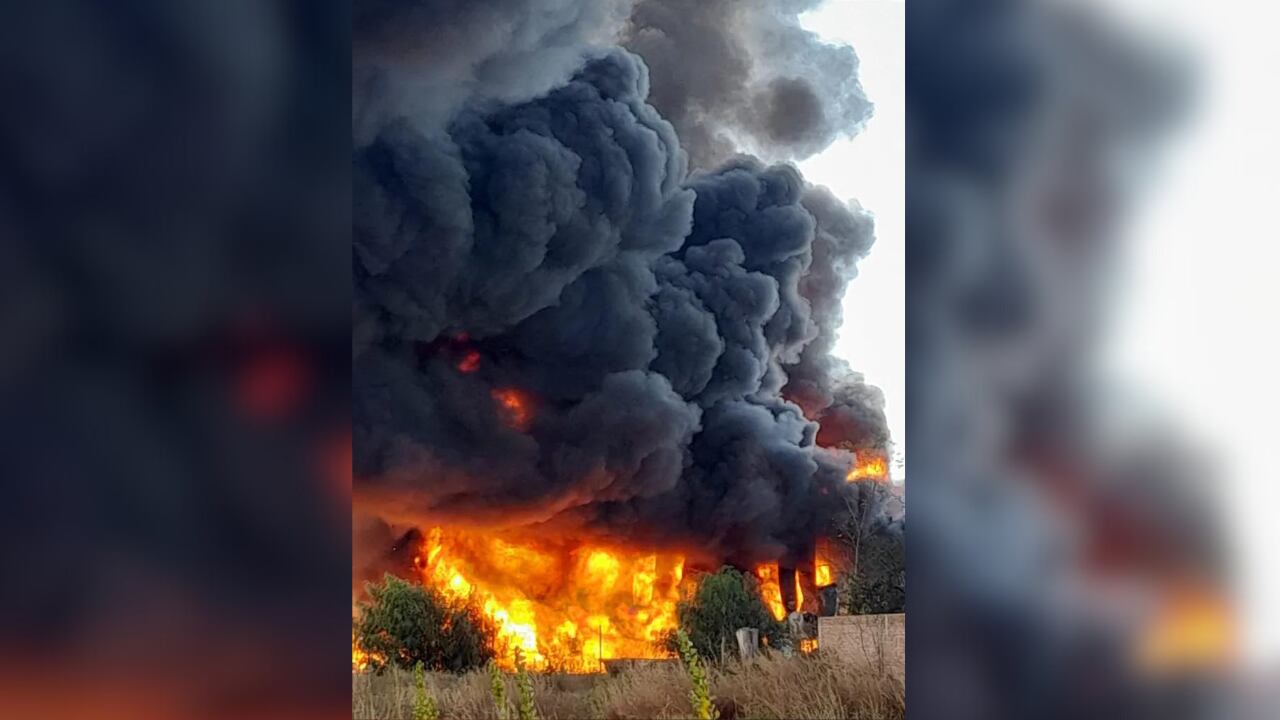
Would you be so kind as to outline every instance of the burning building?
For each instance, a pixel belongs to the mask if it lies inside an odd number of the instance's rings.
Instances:
[[[365,5],[355,21],[353,479],[355,585],[388,570],[478,603],[499,627],[504,646],[546,666],[590,670],[609,657],[648,657],[665,652],[655,642],[675,625],[677,604],[698,572],[729,564],[756,572],[773,611],[818,609],[818,587],[834,578],[832,563],[814,565],[815,538],[824,537],[866,477],[886,477],[888,440],[881,393],[831,352],[844,312],[840,298],[874,240],[870,215],[806,181],[793,165],[698,149],[693,173],[680,140],[700,134],[695,115],[676,112],[679,78],[650,51],[656,31],[680,41],[667,19],[679,3],[559,0],[530,13],[522,0],[453,4],[434,14],[384,3]],[[789,63],[810,54],[834,68],[857,69],[853,49],[826,45],[798,26],[799,5],[786,11],[756,4],[704,3],[698,13],[728,46],[749,51],[767,25],[776,43],[729,91],[772,113],[769,127],[743,129],[768,159],[803,158],[837,135],[853,133],[870,111],[854,73],[801,73]],[[640,55],[600,42],[622,34]],[[766,142],[780,131],[793,141]]]

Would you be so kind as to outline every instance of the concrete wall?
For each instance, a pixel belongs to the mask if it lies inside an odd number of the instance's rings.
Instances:
[[[833,655],[849,662],[885,668],[889,672],[901,678],[905,678],[905,614],[888,614],[884,615],[847,615],[818,618],[818,651],[824,655]]]

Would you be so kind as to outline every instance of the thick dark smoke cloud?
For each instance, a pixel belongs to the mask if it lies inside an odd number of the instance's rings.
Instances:
[[[650,69],[640,57],[619,48],[592,49],[579,31],[545,27],[546,58],[533,48],[508,69],[527,74],[520,91],[512,74],[501,93],[469,73],[462,89],[441,95],[449,121],[415,115],[415,102],[375,114],[380,124],[355,153],[355,274],[354,441],[357,509],[357,551],[385,555],[386,547],[362,548],[363,538],[385,543],[402,528],[437,523],[536,528],[622,542],[700,548],[713,558],[745,562],[774,557],[809,542],[845,504],[848,453],[819,446],[817,416],[830,415],[830,445],[887,443],[881,397],[828,355],[840,318],[840,298],[873,240],[869,216],[805,182],[796,169],[741,155],[714,171],[690,176],[677,129],[650,104]],[[549,89],[545,86],[570,56],[580,58],[577,72]],[[789,399],[792,374],[803,391],[805,408]],[[379,101],[407,97],[390,84],[379,91]],[[385,78],[409,71],[392,63]]]
[[[484,0],[356,0],[352,19],[353,87],[353,123],[357,144],[365,141],[389,119],[409,116],[418,127],[436,130],[451,120],[454,112],[467,103],[509,103],[527,100],[562,82],[581,66],[584,47],[611,43],[634,0]]]
[[[746,151],[770,161],[801,159],[820,151],[838,137],[856,134],[874,109],[858,81],[858,58],[852,47],[825,43],[799,25],[799,15],[821,3],[817,0],[643,0],[636,5],[626,29],[624,46],[640,55],[650,67],[654,89],[650,100],[675,126],[694,168],[714,168],[737,152]]]
[[[646,81],[643,66],[632,56],[617,54],[592,64],[573,82],[541,100],[482,116],[469,112],[456,119],[447,140],[431,140],[400,120],[388,127],[357,157],[355,170],[357,279],[365,291],[358,299],[371,306],[356,313],[361,337],[386,334],[371,325],[394,322],[391,332],[405,339],[429,342],[449,327],[482,338],[505,330],[559,301],[567,286],[588,271],[637,264],[677,248],[688,227],[692,194],[679,186],[685,173],[673,130],[642,102]]]

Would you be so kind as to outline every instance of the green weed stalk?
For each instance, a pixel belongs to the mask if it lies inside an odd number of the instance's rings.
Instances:
[[[692,683],[692,689],[689,696],[695,716],[699,720],[717,720],[719,716],[718,710],[714,705],[714,699],[711,694],[708,676],[692,643],[683,629],[679,629],[676,636],[682,663]]]
[[[524,664],[522,652],[517,647],[515,661],[517,670],[516,679],[518,694],[518,703],[517,708],[519,720],[537,720],[538,716],[534,700],[532,679]]]
[[[439,712],[434,700],[427,692],[426,687],[424,664],[420,661],[414,666],[414,678],[415,696],[413,708],[413,720],[439,720]]]
[[[491,693],[496,709],[496,716],[498,720],[510,720],[510,714],[506,694],[505,682],[501,671],[495,663],[490,663],[489,667],[490,679],[490,687]]]

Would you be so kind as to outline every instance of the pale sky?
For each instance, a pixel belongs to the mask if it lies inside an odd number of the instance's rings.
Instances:
[[[844,321],[835,351],[885,392],[888,421],[895,444],[891,473],[895,481],[905,479],[905,315],[905,254],[904,250],[905,186],[905,43],[904,2],[900,0],[828,0],[822,7],[801,17],[802,25],[827,40],[852,45],[860,58],[860,79],[869,99],[875,104],[875,113],[862,132],[850,140],[839,140],[821,153],[798,164],[808,181],[829,187],[839,198],[857,200],[875,216],[876,240],[870,255],[859,264],[859,276],[852,282],[844,300]]]

